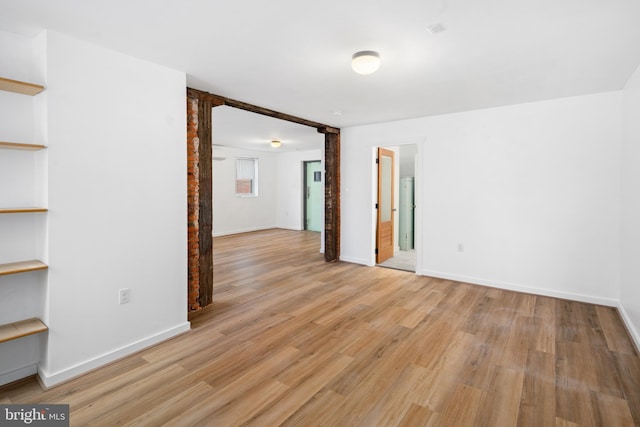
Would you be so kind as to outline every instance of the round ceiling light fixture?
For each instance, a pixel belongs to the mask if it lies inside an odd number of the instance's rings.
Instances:
[[[380,65],[380,56],[378,52],[374,51],[366,50],[368,51],[361,51],[357,52],[352,55],[352,67],[355,72],[364,75],[373,73],[379,69]]]
[[[277,140],[272,140],[270,143],[271,147],[276,148],[280,148],[281,146],[281,141]]]

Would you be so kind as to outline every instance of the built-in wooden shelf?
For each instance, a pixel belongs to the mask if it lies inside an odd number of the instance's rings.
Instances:
[[[47,212],[48,210],[47,208],[35,207],[23,207],[21,208],[0,208],[0,214],[21,213],[32,213]]]
[[[48,327],[39,319],[35,318],[28,319],[16,322],[0,325],[0,343],[39,333],[47,331]]]
[[[0,276],[27,272],[47,269],[49,267],[47,265],[38,260],[31,260],[27,261],[16,262],[10,263],[0,264]]]
[[[44,90],[44,86],[26,82],[14,80],[6,78],[0,77],[0,90],[2,90],[21,94],[33,96],[39,93]]]
[[[41,150],[46,148],[46,146],[38,144],[15,143],[11,142],[0,142],[0,149],[11,149],[15,150],[36,151]]]

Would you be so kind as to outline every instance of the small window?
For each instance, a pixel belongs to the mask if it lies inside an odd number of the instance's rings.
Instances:
[[[235,192],[237,196],[244,197],[254,197],[258,195],[258,158],[238,158],[236,161],[236,181],[235,185],[236,187]]]

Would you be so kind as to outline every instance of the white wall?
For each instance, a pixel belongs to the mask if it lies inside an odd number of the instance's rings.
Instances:
[[[624,92],[624,139],[622,151],[622,225],[621,229],[622,241],[621,276],[620,310],[626,321],[638,347],[640,347],[640,185],[640,68],[638,68],[626,85]]]
[[[321,160],[322,150],[281,152],[277,156],[277,179],[278,187],[276,209],[276,219],[277,227],[282,228],[296,230],[304,230],[304,196],[303,187],[304,171],[303,162],[308,161],[316,161]],[[322,185],[324,185],[324,174],[322,174]],[[322,205],[324,205],[324,192],[323,195],[323,201]]]
[[[373,170],[372,147],[379,145],[419,143],[417,195],[417,225],[421,274],[614,305],[619,296],[620,217],[620,151],[622,104],[622,92],[607,93],[343,129],[342,134],[342,224],[341,259],[373,265]],[[464,253],[457,252],[459,243],[464,245]]]
[[[213,217],[213,235],[219,236],[272,228],[282,228],[296,230],[303,230],[303,201],[302,196],[303,170],[302,161],[321,160],[321,150],[297,151],[276,153],[214,146],[214,157],[222,157],[226,160],[213,160],[213,192],[214,198]],[[259,197],[236,197],[235,192],[235,161],[237,157],[255,157],[259,159]]]
[[[277,165],[276,154],[267,152],[238,149],[227,147],[214,147],[214,157],[225,157],[225,160],[213,160],[213,236],[218,236],[271,228],[276,227],[277,179]],[[253,157],[258,158],[258,197],[238,197],[235,193],[235,181],[236,175],[235,162],[238,157]]]
[[[47,385],[59,382],[143,347],[187,330],[187,223],[185,74],[49,31],[46,41],[47,74],[49,229],[49,289],[47,322],[50,327],[48,343],[39,374]],[[119,288],[131,289],[131,303],[118,305]]]
[[[40,171],[47,152],[16,151],[1,149],[0,154],[0,207],[46,206],[43,176]],[[43,259],[46,228],[46,214],[10,214],[0,215],[0,263],[4,263],[34,259]],[[0,325],[33,317],[43,318],[47,271],[34,272],[0,277]],[[44,93],[35,97],[0,91],[0,142],[43,143],[37,138],[38,104]],[[44,83],[37,71],[38,65],[34,39],[0,31],[0,70],[3,77],[29,82]],[[40,337],[35,335],[8,342],[0,343],[0,385],[31,375],[36,373],[40,355]]]

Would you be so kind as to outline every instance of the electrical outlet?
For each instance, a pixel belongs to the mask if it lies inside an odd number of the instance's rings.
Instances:
[[[459,243],[458,246],[458,252],[462,253],[463,251],[464,253],[464,245],[461,243]]]
[[[119,290],[119,304],[126,304],[130,302],[130,289],[128,288],[124,288]]]

